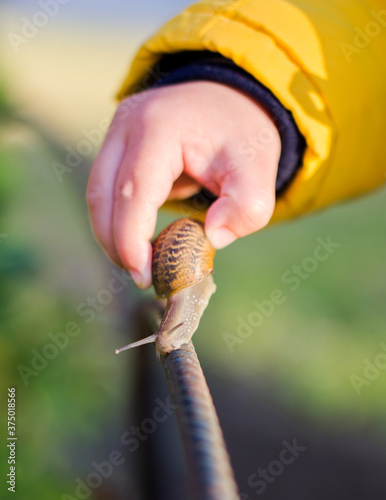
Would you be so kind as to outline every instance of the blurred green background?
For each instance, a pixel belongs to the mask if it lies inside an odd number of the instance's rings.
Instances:
[[[92,470],[92,461],[102,461],[111,450],[120,449],[119,437],[130,426],[135,398],[134,355],[130,352],[116,357],[113,349],[125,344],[131,325],[131,314],[139,300],[153,292],[139,292],[129,284],[87,322],[81,304],[107,286],[114,269],[94,241],[88,223],[84,192],[90,165],[100,144],[97,139],[83,155],[75,168],[62,170],[67,155],[112,116],[114,93],[138,44],[161,23],[187,3],[182,0],[159,5],[151,1],[146,9],[133,2],[85,2],[64,4],[48,24],[16,52],[6,36],[0,48],[0,264],[1,450],[0,454],[1,498],[8,498],[4,478],[8,471],[6,442],[6,387],[17,387],[17,499],[63,498],[65,493],[75,497],[76,478],[85,478]],[[385,464],[386,384],[386,340],[385,191],[381,191],[288,224],[275,226],[239,241],[217,254],[215,262],[217,291],[194,339],[218,407],[242,492],[250,498],[258,496],[248,484],[248,476],[277,457],[283,439],[299,438],[308,448],[297,465],[285,471],[264,493],[266,498],[320,498],[349,498],[384,498],[385,485],[379,472]],[[118,467],[89,498],[139,498],[135,473],[127,466]],[[24,17],[30,19],[39,7],[33,2],[3,3],[1,10],[2,33],[20,32]],[[32,361],[72,321],[80,332],[32,374]],[[329,240],[339,245],[326,260],[314,266],[310,258],[321,240]],[[265,304],[267,312],[260,326],[245,326],[258,306]],[[294,286],[294,264],[311,270]],[[273,308],[265,303],[276,289],[281,291],[282,302]],[[157,231],[173,219],[170,214],[161,214]],[[245,340],[237,337],[241,322],[249,333]]]

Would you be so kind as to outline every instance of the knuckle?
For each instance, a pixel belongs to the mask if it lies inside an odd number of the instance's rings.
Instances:
[[[103,192],[103,191],[99,186],[91,185],[87,188],[86,195],[86,200],[89,207],[92,208],[99,205],[103,200],[104,199]]]
[[[115,125],[121,121],[125,121],[134,111],[138,105],[138,103],[134,98],[133,100],[133,96],[130,96],[125,99],[119,104],[117,108],[114,116],[113,123]]]
[[[156,89],[152,89],[150,90],[146,90],[128,97],[120,103],[115,113],[113,120],[113,126],[117,127],[121,123],[125,124],[129,122],[135,123],[140,130],[146,123],[147,126],[165,116],[165,107],[164,100],[156,95]]]
[[[266,193],[267,194],[260,194],[249,201],[247,205],[243,207],[243,213],[247,228],[252,231],[255,231],[262,228],[267,225],[271,218],[274,210],[274,198]]]
[[[159,120],[160,118],[165,116],[165,106],[163,98],[154,99],[152,94],[149,92],[148,98],[141,103],[141,120],[147,123],[153,123]]]

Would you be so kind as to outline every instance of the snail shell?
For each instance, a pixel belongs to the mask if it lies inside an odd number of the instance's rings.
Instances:
[[[215,250],[205,235],[204,226],[201,222],[192,218],[185,218],[174,222],[165,228],[153,242],[153,255],[152,268],[153,284],[158,297],[167,297],[167,302],[165,314],[157,331],[151,336],[117,350],[116,353],[148,343],[155,342],[158,353],[165,354],[181,347],[181,345],[188,342],[198,327],[199,322],[211,296],[216,290],[212,275]]]
[[[178,220],[167,226],[153,242],[153,255],[152,268],[153,284],[158,297],[168,297],[173,293],[197,283],[213,273],[213,260],[215,251],[205,234],[204,225],[199,221],[192,218],[187,218]]]

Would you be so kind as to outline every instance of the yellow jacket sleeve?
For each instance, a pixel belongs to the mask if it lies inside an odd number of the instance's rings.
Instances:
[[[232,60],[271,90],[284,106],[291,111],[299,129],[306,139],[307,146],[302,166],[288,188],[277,200],[273,220],[286,219],[362,193],[379,185],[385,180],[386,78],[386,5],[384,0],[307,0],[216,0],[198,2],[170,21],[142,46],[119,93],[119,99],[131,93],[148,79],[148,74],[164,54],[190,50],[207,50],[219,53]]]

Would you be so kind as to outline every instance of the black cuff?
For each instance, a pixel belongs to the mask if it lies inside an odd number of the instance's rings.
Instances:
[[[206,80],[221,83],[235,88],[245,93],[257,101],[263,106],[274,122],[278,130],[281,141],[281,151],[276,182],[276,193],[280,194],[287,186],[301,165],[306,144],[305,139],[298,129],[290,111],[283,107],[279,100],[273,95],[271,91],[244,70],[228,59],[218,54],[206,51],[200,52],[192,51],[164,56],[158,66],[160,70],[158,74],[168,74],[160,81],[154,82],[154,87],[167,85],[197,80]]]

